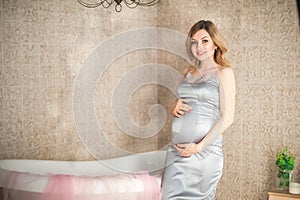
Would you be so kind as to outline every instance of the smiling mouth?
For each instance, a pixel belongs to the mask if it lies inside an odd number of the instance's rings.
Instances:
[[[206,52],[205,51],[203,52],[197,52],[197,55],[200,56],[204,55]]]

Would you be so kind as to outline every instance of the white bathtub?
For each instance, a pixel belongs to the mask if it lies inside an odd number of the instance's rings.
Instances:
[[[12,194],[10,200],[14,199],[27,200],[40,199],[39,194],[43,193],[51,177],[58,175],[62,175],[68,177],[89,177],[87,178],[111,177],[116,178],[118,182],[125,184],[124,188],[128,187],[129,183],[118,178],[122,178],[128,180],[132,174],[142,174],[148,172],[156,180],[158,185],[160,185],[160,180],[165,161],[166,151],[155,151],[151,152],[137,154],[111,159],[96,161],[63,161],[41,160],[0,160],[0,187],[4,187],[4,186],[12,191],[19,191]],[[142,190],[143,186],[141,182],[138,179],[134,178],[132,183],[130,183],[138,191]],[[126,199],[123,194],[118,197],[116,195],[110,198],[108,195],[106,198],[107,200],[114,199]],[[9,175],[13,173],[14,184],[7,184]],[[99,194],[104,191],[98,186],[93,192]],[[140,197],[136,197],[130,196],[131,199],[140,199]],[[76,191],[78,191],[78,186],[76,186]],[[124,187],[117,185],[122,189]],[[82,196],[77,199],[82,199]]]

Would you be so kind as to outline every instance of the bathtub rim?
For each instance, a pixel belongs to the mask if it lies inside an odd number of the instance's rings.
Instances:
[[[0,159],[0,170],[12,171],[37,174],[43,175],[52,174],[74,175],[95,176],[114,175],[122,173],[132,173],[149,172],[150,174],[154,174],[161,173],[164,167],[166,154],[167,150],[158,150],[149,152],[132,154],[109,159],[99,160],[93,160],[81,161],[76,160],[72,161],[60,160],[47,160],[25,159]],[[47,165],[48,170],[43,170],[39,168]],[[123,163],[126,161],[133,161],[129,163]],[[25,166],[20,167],[21,163]],[[134,164],[133,168],[129,168],[133,165]]]

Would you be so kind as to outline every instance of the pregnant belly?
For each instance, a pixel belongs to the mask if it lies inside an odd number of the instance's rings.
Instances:
[[[203,116],[199,115],[199,113],[189,112],[191,113],[187,113],[179,118],[174,118],[172,122],[172,133],[171,137],[172,143],[176,144],[183,143],[199,142],[208,132],[211,128],[215,122],[215,118],[211,117]]]

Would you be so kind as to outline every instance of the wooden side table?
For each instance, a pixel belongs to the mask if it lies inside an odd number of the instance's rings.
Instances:
[[[268,200],[300,200],[300,194],[291,194],[286,191],[271,191],[273,192],[268,192]]]

